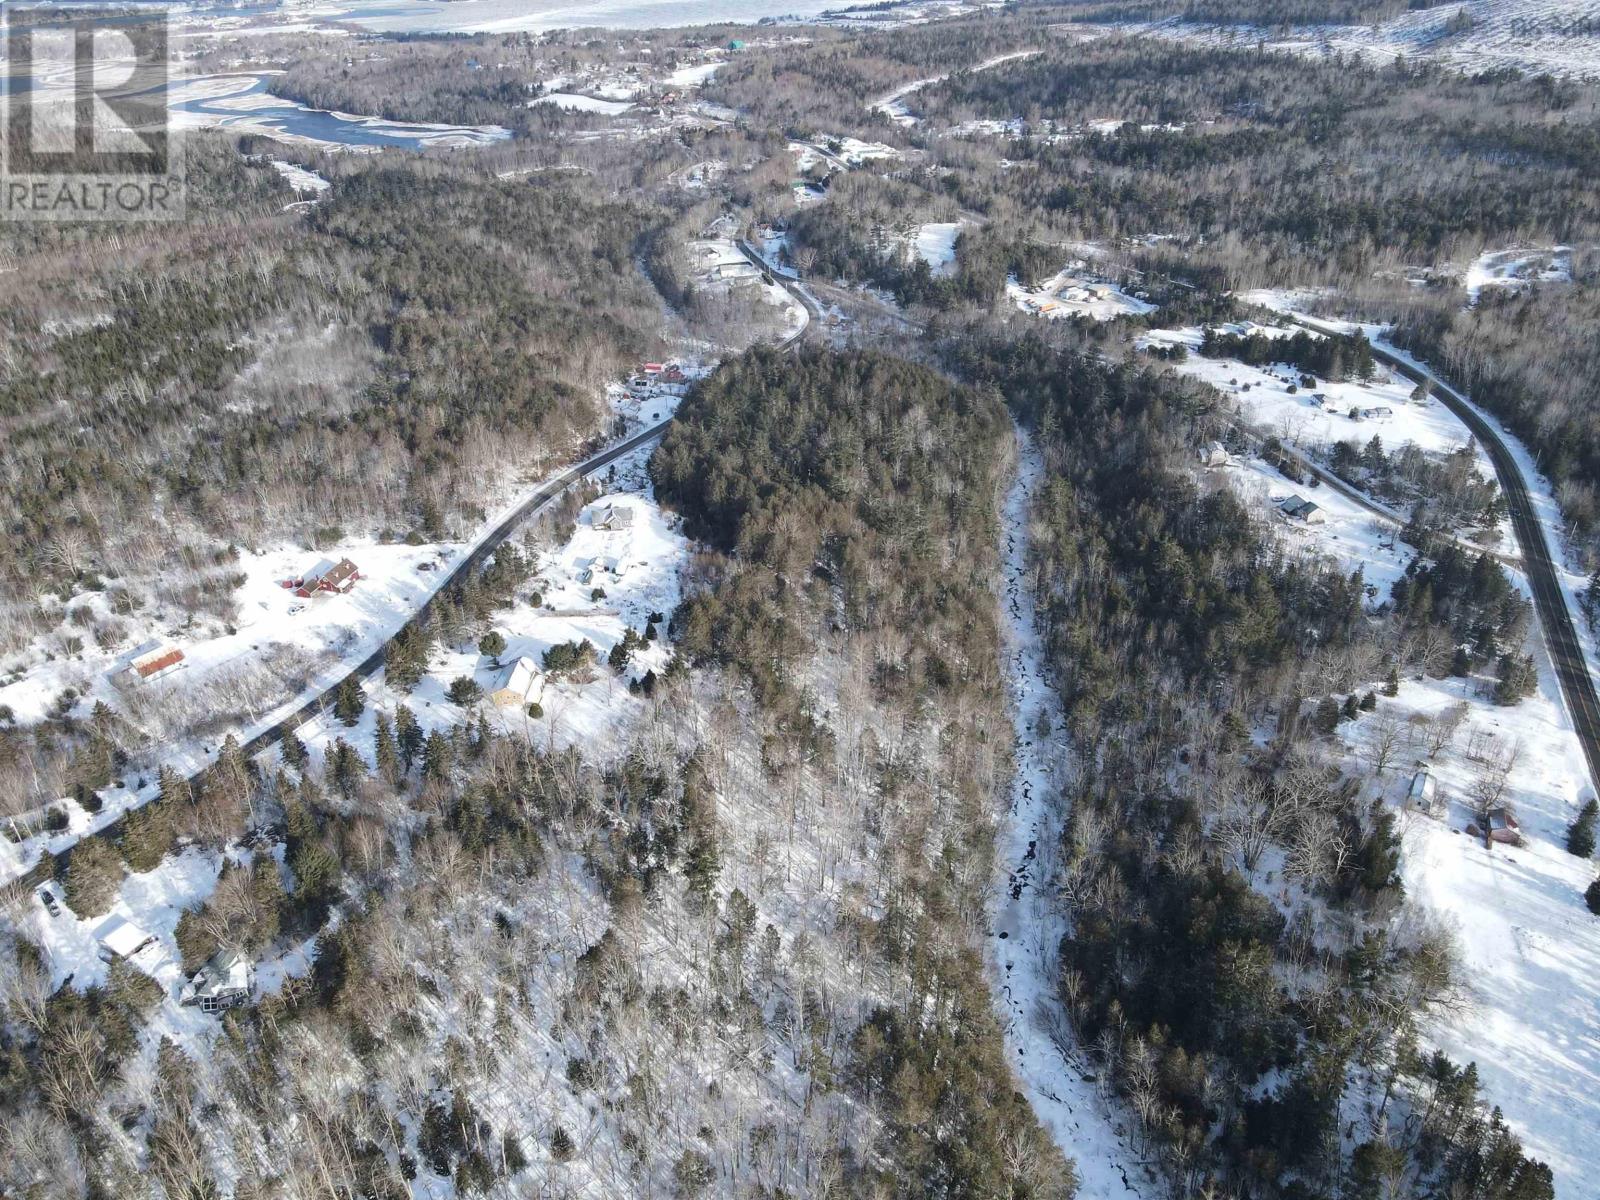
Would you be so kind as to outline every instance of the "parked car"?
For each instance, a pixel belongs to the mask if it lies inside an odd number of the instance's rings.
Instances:
[[[47,888],[41,887],[38,891],[39,898],[51,917],[58,917],[60,913],[60,907],[54,896]]]

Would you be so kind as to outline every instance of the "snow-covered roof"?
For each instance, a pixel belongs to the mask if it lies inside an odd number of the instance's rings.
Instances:
[[[502,671],[495,685],[495,693],[509,692],[521,697],[526,697],[539,675],[539,669],[529,657],[522,657]]]
[[[624,529],[632,527],[635,515],[633,508],[613,503],[609,503],[596,512],[593,521],[594,527],[608,529]]]
[[[184,991],[184,1001],[190,1001],[236,991],[250,990],[253,965],[251,960],[242,950],[224,949],[219,951],[200,968]]]
[[[129,957],[135,953],[152,939],[150,934],[120,916],[110,916],[96,931],[97,938],[105,947],[120,957]]]

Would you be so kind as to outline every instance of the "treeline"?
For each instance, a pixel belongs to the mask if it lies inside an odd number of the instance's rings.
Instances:
[[[1379,67],[1353,58],[1316,59],[1254,50],[1182,46],[1151,39],[1110,37],[933,84],[917,95],[929,131],[973,119],[1022,120],[1038,130],[1053,122],[1058,135],[1030,137],[996,146],[1009,165],[981,168],[1007,209],[1036,213],[1071,237],[1106,237],[1153,232],[1205,240],[1187,255],[1199,264],[1226,264],[1241,287],[1368,277],[1374,267],[1472,257],[1483,244],[1576,240],[1600,230],[1600,206],[1594,182],[1588,125],[1574,116],[1593,100],[1593,88],[1503,72],[1470,77],[1414,62]],[[967,141],[934,147],[947,160],[977,166],[983,152]],[[1109,118],[1127,123],[1115,134],[1090,133],[1090,123]]]
[[[1375,367],[1370,344],[1363,333],[1322,335],[1300,330],[1286,337],[1274,336],[1259,332],[1241,333],[1206,327],[1199,351],[1205,357],[1234,359],[1257,367],[1275,363],[1285,363],[1313,376],[1337,383],[1350,377],[1364,382],[1373,378]]]
[[[804,667],[821,648],[856,647],[875,701],[897,714],[971,712],[971,719],[934,721],[941,741],[957,761],[991,758],[984,746],[1005,724],[992,581],[997,554],[992,506],[1009,441],[1005,416],[993,396],[958,388],[926,368],[879,354],[753,351],[725,365],[688,398],[650,465],[659,497],[683,511],[689,529],[727,556],[703,572],[707,586],[687,598],[671,623],[680,651],[698,663],[729,666],[747,679],[794,753],[816,754],[817,731]],[[907,833],[918,843],[952,815],[957,823],[936,837],[942,864],[935,870],[896,855],[902,875],[873,929],[916,979],[902,1004],[875,1008],[856,1029],[844,1077],[850,1090],[885,1114],[887,1157],[895,1165],[889,1195],[1071,1194],[1071,1174],[1012,1085],[974,937],[980,929],[1004,769],[974,774],[968,767],[919,797],[890,774],[880,779],[897,810],[885,848]],[[867,858],[880,854],[878,834],[867,834]],[[839,729],[854,723],[842,698]],[[1028,1162],[1004,1149],[1008,1144],[1027,1148]]]
[[[716,586],[690,598],[673,618],[673,635],[683,652],[698,661],[738,665],[769,699],[795,687],[791,671],[808,653],[816,620],[825,618],[848,629],[896,630],[901,651],[874,664],[874,682],[885,694],[902,698],[994,687],[994,665],[983,648],[994,635],[985,568],[994,545],[987,508],[1002,461],[1004,417],[991,399],[954,387],[934,373],[895,358],[869,353],[789,355],[760,349],[725,365],[689,396],[650,464],[651,475],[661,499],[684,512],[691,532],[734,556]]]
[[[164,529],[241,543],[284,537],[310,541],[323,529],[441,535],[450,521],[477,514],[505,463],[547,460],[598,427],[595,388],[643,352],[658,316],[632,265],[633,246],[651,218],[646,208],[587,195],[580,179],[499,184],[470,172],[387,156],[349,171],[308,221],[280,216],[270,188],[249,219],[206,210],[191,225],[156,231],[125,253],[103,255],[87,276],[67,277],[49,253],[21,262],[8,323],[13,354],[0,380],[0,410],[15,424],[0,483],[13,515],[4,532],[11,551],[0,583],[16,604],[58,587],[66,597],[104,575],[137,577],[174,553]]]
[[[1574,284],[1536,284],[1526,289],[1484,288],[1473,308],[1462,311],[1452,295],[1403,316],[1393,335],[1396,342],[1442,370],[1443,376],[1499,418],[1536,454],[1539,470],[1554,482],[1565,519],[1580,551],[1592,561],[1600,532],[1600,421],[1590,400],[1600,382],[1600,288],[1594,279],[1592,262],[1580,254]]]
[[[1035,589],[1076,764],[1063,786],[1067,819],[1058,882],[1073,929],[1061,942],[1061,999],[1081,1041],[1134,1116],[1138,1145],[1162,1161],[1180,1192],[1323,1197],[1404,1175],[1507,1200],[1554,1196],[1548,1167],[1524,1159],[1519,1143],[1480,1098],[1474,1074],[1412,1052],[1416,1016],[1449,988],[1449,952],[1441,939],[1370,932],[1401,902],[1395,820],[1319,749],[1324,736],[1377,703],[1355,695],[1394,644],[1363,616],[1362,581],[1315,559],[1286,559],[1227,489],[1200,490],[1183,464],[1187,448],[1211,429],[1210,392],[1174,375],[1096,361],[1035,338],[954,348],[951,359],[973,382],[999,389],[1041,442],[1050,475],[1033,508]],[[1395,1091],[1444,1098],[1454,1115],[1357,1135],[1353,1153],[1341,1148],[1350,1105]]]

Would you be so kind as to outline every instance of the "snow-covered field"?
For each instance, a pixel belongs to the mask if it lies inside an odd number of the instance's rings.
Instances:
[[[1082,1200],[1153,1200],[1163,1190],[1148,1176],[1127,1138],[1128,1123],[1099,1093],[1057,996],[1057,948],[1065,931],[1065,917],[1051,897],[1063,819],[1065,756],[1056,735],[1040,737],[1037,724],[1042,716],[1058,729],[1062,717],[1049,678],[1045,650],[1036,622],[1029,577],[1028,540],[1032,498],[1046,472],[1034,441],[1018,428],[1019,468],[1003,511],[1003,636],[1016,737],[1016,769],[1009,816],[1001,825],[997,848],[998,878],[988,965],[1009,1051],[1034,1112],[1066,1155],[1075,1161]]]
[[[1204,334],[1199,327],[1153,331],[1140,339],[1138,346],[1184,345],[1191,354],[1175,367],[1182,373],[1209,383],[1236,398],[1249,422],[1301,449],[1324,451],[1340,440],[1363,444],[1376,434],[1391,450],[1409,442],[1432,454],[1446,454],[1471,441],[1468,431],[1443,403],[1431,396],[1421,403],[1409,400],[1416,385],[1378,363],[1374,380],[1330,382],[1319,378],[1313,388],[1299,388],[1300,371],[1280,363],[1257,368],[1232,359],[1209,359],[1197,353]],[[1290,336],[1298,330],[1244,323],[1217,327],[1227,333]],[[1483,474],[1492,478],[1492,464],[1480,447],[1477,458]],[[1391,415],[1351,417],[1349,412],[1388,408]],[[1320,406],[1313,396],[1325,395],[1329,407]]]
[[[1373,380],[1332,382],[1319,379],[1313,388],[1299,387],[1301,372],[1285,363],[1254,367],[1232,359],[1211,359],[1197,354],[1204,333],[1199,327],[1153,331],[1138,340],[1141,347],[1183,345],[1191,352],[1175,369],[1210,384],[1236,401],[1245,420],[1261,434],[1275,436],[1286,445],[1325,466],[1332,448],[1337,442],[1354,442],[1359,448],[1377,436],[1388,452],[1412,443],[1430,455],[1443,456],[1471,444],[1479,474],[1488,481],[1496,477],[1488,453],[1474,442],[1465,426],[1434,395],[1413,402],[1414,383],[1379,363]],[[1294,329],[1245,322],[1217,327],[1230,333],[1290,336]],[[1334,504],[1335,489],[1323,486],[1313,498],[1333,518],[1340,507],[1360,508],[1342,497]],[[1495,546],[1505,552],[1516,552],[1507,517],[1496,532]],[[1409,514],[1380,504],[1401,524]],[[1326,405],[1317,401],[1318,394],[1326,397]],[[1388,415],[1372,415],[1385,408]]]
[[[624,113],[633,108],[633,103],[629,100],[611,100],[580,94],[555,92],[542,95],[528,102],[530,106],[549,104],[565,110],[583,112],[612,116]]]
[[[956,260],[956,242],[964,227],[965,222],[956,221],[923,224],[918,231],[914,243],[916,254],[927,263],[935,277],[949,275],[954,271]]]
[[[1426,759],[1449,806],[1442,820],[1407,810],[1403,818],[1402,872],[1408,894],[1453,930],[1460,957],[1461,1003],[1429,1020],[1428,1039],[1458,1062],[1475,1061],[1486,1099],[1501,1107],[1533,1157],[1547,1161],[1555,1174],[1557,1197],[1589,1195],[1593,1134],[1600,1129],[1600,921],[1587,912],[1581,893],[1594,876],[1594,865],[1565,853],[1565,829],[1590,789],[1586,766],[1547,657],[1538,648],[1539,692],[1509,709],[1473,696],[1472,681],[1453,679],[1404,680],[1397,698],[1380,702],[1379,714],[1437,716],[1456,704],[1470,706],[1465,725],[1448,749],[1429,756],[1426,745],[1409,746],[1386,780],[1385,795],[1397,806],[1403,803],[1413,768]],[[1518,752],[1506,792],[1526,843],[1519,847],[1496,845],[1492,851],[1463,830],[1472,819],[1470,789],[1477,766],[1468,755],[1476,730],[1493,737],[1496,752]],[[1357,746],[1369,745],[1375,723],[1369,716],[1346,728]]]
[[[689,65],[677,68],[666,76],[666,82],[673,87],[682,88],[698,87],[714,76],[725,64],[719,60],[705,63]]]
[[[1337,560],[1346,573],[1360,568],[1369,587],[1368,602],[1376,605],[1388,599],[1393,582],[1402,575],[1414,552],[1398,538],[1395,525],[1381,520],[1332,487],[1294,484],[1256,456],[1230,459],[1228,466],[1206,472],[1209,479],[1225,481],[1246,503],[1250,511],[1271,523],[1284,547],[1304,553],[1328,555]],[[1279,504],[1296,495],[1315,503],[1322,511],[1324,523],[1315,527],[1288,518],[1279,511]]]
[[[1097,321],[1104,321],[1131,314],[1136,315],[1154,311],[1156,306],[1140,297],[1127,293],[1118,286],[1085,273],[1086,263],[1075,262],[1042,284],[1027,287],[1014,277],[1008,279],[1006,289],[1011,302],[1023,312],[1053,320],[1084,316]]]

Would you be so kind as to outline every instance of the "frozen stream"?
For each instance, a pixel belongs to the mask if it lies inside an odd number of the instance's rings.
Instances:
[[[1002,630],[1016,730],[1016,767],[1009,817],[999,835],[999,869],[989,962],[1007,1045],[1024,1090],[1040,1120],[1064,1152],[1076,1162],[1082,1200],[1124,1200],[1157,1196],[1160,1191],[1121,1131],[1129,1127],[1128,1118],[1110,1108],[1084,1076],[1088,1071],[1055,992],[1057,947],[1066,926],[1062,912],[1050,902],[1049,887],[1061,823],[1059,784],[1066,767],[1058,734],[1040,739],[1035,730],[1041,712],[1059,729],[1058,701],[1049,680],[1027,576],[1029,509],[1044,472],[1042,457],[1032,438],[1018,428],[1018,476],[1007,497],[1002,519],[1004,597]]]

